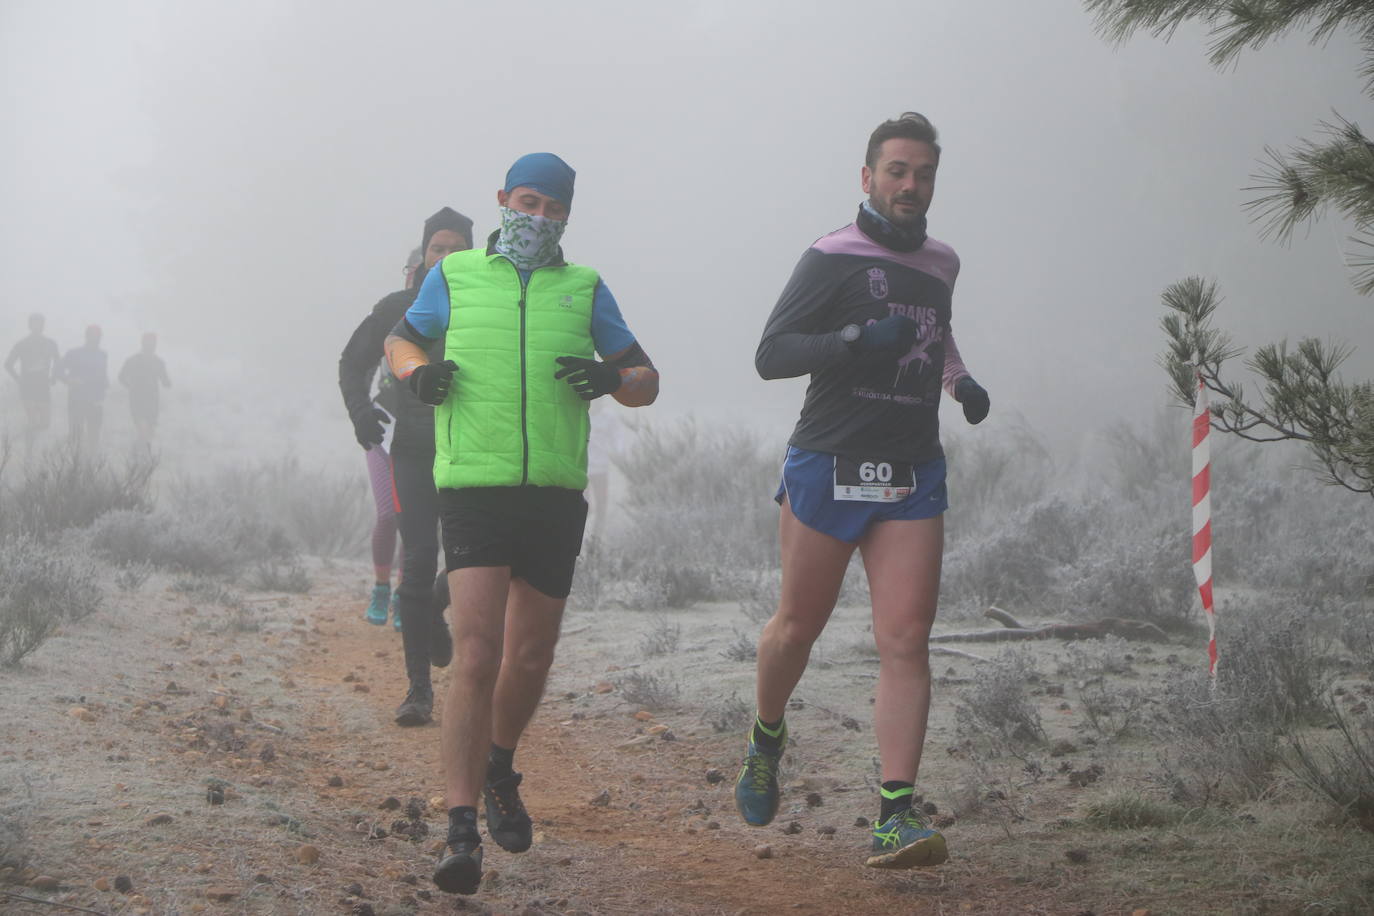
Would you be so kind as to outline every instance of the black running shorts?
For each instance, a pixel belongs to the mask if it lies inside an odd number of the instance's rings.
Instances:
[[[581,492],[560,487],[486,487],[438,490],[440,517],[447,571],[473,567],[510,567],[512,578],[519,578],[550,598],[566,598],[571,589],[576,560],[580,550],[588,507]]]

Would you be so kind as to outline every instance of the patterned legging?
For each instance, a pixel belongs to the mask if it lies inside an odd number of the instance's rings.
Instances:
[[[391,569],[397,546],[397,501],[395,497],[391,458],[381,445],[374,445],[365,452],[369,476],[376,509],[376,519],[372,533],[372,556],[378,582],[389,581]]]

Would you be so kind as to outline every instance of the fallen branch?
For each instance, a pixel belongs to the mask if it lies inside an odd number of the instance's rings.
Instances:
[[[936,654],[959,657],[979,663],[986,663],[988,659],[965,651],[942,646],[931,646],[929,650],[930,654]]]
[[[110,916],[106,911],[95,910],[71,904],[4,891],[0,891],[0,895],[17,900],[70,910],[79,912],[97,914],[97,916]]]
[[[998,642],[1051,639],[1070,641],[1102,638],[1113,635],[1128,639],[1156,642],[1167,642],[1168,638],[1162,629],[1150,622],[1126,618],[1108,618],[1077,624],[1048,624],[1036,627],[1027,627],[1007,612],[995,607],[989,607],[984,615],[1003,624],[1003,629],[932,635],[929,640],[933,643],[961,641],[982,642]]]

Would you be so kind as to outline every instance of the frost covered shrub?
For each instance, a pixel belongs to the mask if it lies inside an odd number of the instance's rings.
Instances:
[[[1321,718],[1335,667],[1335,643],[1327,629],[1331,614],[1322,600],[1262,594],[1242,600],[1225,601],[1218,609],[1219,688],[1244,699],[1255,719],[1284,727]]]
[[[86,458],[79,452],[55,448],[41,460],[29,466],[25,475],[5,488],[1,515],[5,531],[47,540],[63,530],[84,527],[110,511],[144,509],[150,505],[149,483],[156,464],[145,460],[131,461],[119,469],[113,469],[101,458]]]
[[[980,667],[976,684],[960,693],[955,708],[957,726],[960,734],[967,737],[984,736],[1009,744],[1043,743],[1046,736],[1038,711],[1028,692],[1028,684],[1039,679],[1031,653],[1024,648],[1005,649],[996,659]]]
[[[1161,770],[1158,776],[1177,802],[1192,805],[1224,804],[1264,797],[1274,786],[1274,773],[1281,756],[1281,738],[1273,726],[1243,694],[1219,685],[1214,691],[1206,671],[1190,671],[1165,683],[1159,702],[1164,714],[1157,735],[1164,740],[1159,759]]]
[[[1343,814],[1353,819],[1363,830],[1374,832],[1374,724],[1367,718],[1354,719],[1333,703],[1327,707],[1334,724],[1335,735],[1295,735],[1291,742],[1292,754],[1284,761],[1289,769],[1308,787],[1325,798]]]
[[[945,437],[943,442],[948,468],[948,486],[952,510],[946,520],[948,536],[953,543],[967,534],[980,534],[999,527],[1006,516],[1040,500],[1050,490],[1055,464],[1043,441],[1023,420],[999,427],[995,437],[967,431]]]
[[[627,480],[622,507],[629,519],[628,528],[614,542],[621,588],[618,600],[650,607],[682,607],[695,602],[739,597],[759,570],[776,569],[778,507],[770,499],[777,484],[781,453],[762,444],[756,433],[735,429],[703,430],[691,419],[665,427],[645,427],[632,448],[615,462]]]
[[[1191,570],[1190,535],[1185,530],[1175,534],[1152,534],[1136,531],[1132,537],[1124,528],[1116,539],[1101,538],[1092,550],[1071,567],[1063,570],[1059,590],[1064,608],[1075,615],[1094,618],[1122,617],[1146,620],[1167,628],[1186,624],[1194,619],[1193,592],[1195,584]]]
[[[224,467],[200,476],[180,476],[167,487],[170,507],[183,513],[258,518],[285,532],[302,553],[324,556],[360,556],[371,532],[374,510],[365,475],[301,467],[299,460],[292,456],[248,466]]]
[[[278,527],[238,515],[183,514],[167,512],[148,513],[127,510],[109,513],[90,526],[89,539],[92,550],[99,556],[119,566],[146,564],[162,569],[202,576],[235,576],[254,564],[294,561],[294,547]]]
[[[29,537],[15,536],[0,542],[0,665],[13,665],[40,645],[63,620],[81,620],[101,607],[104,596],[95,566],[83,557]]]

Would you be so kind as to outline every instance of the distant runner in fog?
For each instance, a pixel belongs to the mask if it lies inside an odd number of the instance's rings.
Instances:
[[[433,410],[393,377],[385,362],[384,341],[415,299],[425,271],[449,253],[471,249],[473,221],[445,206],[424,223],[420,259],[407,273],[408,286],[383,298],[355,329],[339,360],[339,385],[359,444],[365,451],[378,513],[373,535],[373,558],[377,579],[365,619],[380,626],[387,623],[391,560],[395,550],[395,535],[398,523],[404,552],[400,580],[392,607],[394,627],[401,630],[409,689],[394,718],[399,726],[419,726],[432,720],[433,696],[430,667],[448,665],[453,647],[442,615],[444,604],[435,605],[432,589],[438,567],[438,506],[433,474],[435,448]],[[395,418],[388,455],[385,427]],[[379,392],[374,396],[371,387],[374,376],[380,378]]]
[[[150,448],[159,413],[160,387],[172,387],[164,362],[156,353],[157,335],[151,332],[143,334],[140,352],[128,358],[119,372],[119,380],[128,390],[130,409],[139,443],[146,448]]]
[[[27,422],[25,433],[26,449],[31,449],[38,436],[49,427],[51,420],[51,388],[57,377],[59,354],[57,343],[43,334],[45,318],[36,312],[29,317],[30,334],[15,344],[5,362],[5,369],[17,383]]]
[[[765,626],[757,646],[757,719],[749,731],[746,758],[734,790],[737,807],[748,824],[762,826],[773,820],[779,806],[779,765],[788,741],[784,711],[837,599],[854,548],[860,551],[870,587],[879,670],[874,718],[882,772],[880,815],[874,823],[870,868],[906,868],[939,864],[947,859],[945,840],[912,804],[930,702],[928,639],[936,612],[943,545],[943,514],[947,507],[944,457],[937,430],[941,388],[961,403],[968,423],[982,422],[989,410],[989,397],[967,372],[951,333],[951,297],[960,262],[951,247],[925,235],[940,154],[935,128],[922,115],[908,113],[881,125],[871,134],[860,179],[867,198],[855,222],[820,239],[803,255],[767,321],[756,355],[756,369],[765,380],[810,375],[810,385],[789,445],[777,494],[782,575],[779,608]]]
[[[70,442],[74,448],[88,448],[93,452],[98,446],[103,416],[103,403],[109,385],[107,353],[99,348],[102,333],[100,326],[92,325],[85,330],[85,345],[68,351],[62,359],[59,368],[59,379],[68,386],[68,421]]]
[[[515,748],[544,691],[586,521],[588,401],[610,393],[624,406],[647,406],[658,396],[658,374],[622,318],[616,301],[595,270],[566,262],[559,244],[570,214],[575,174],[563,160],[547,152],[517,159],[497,196],[501,225],[482,249],[448,255],[426,276],[419,295],[386,342],[390,366],[422,400],[435,406],[435,468],[450,589],[456,658],[444,707],[441,746],[449,811],[448,852],[441,857],[433,879],[445,892],[471,894],[479,888],[483,855],[475,805],[483,799],[488,833],[507,852],[524,852],[532,843],[532,823],[518,792],[522,775],[512,770]],[[442,341],[443,362],[429,355]]]

